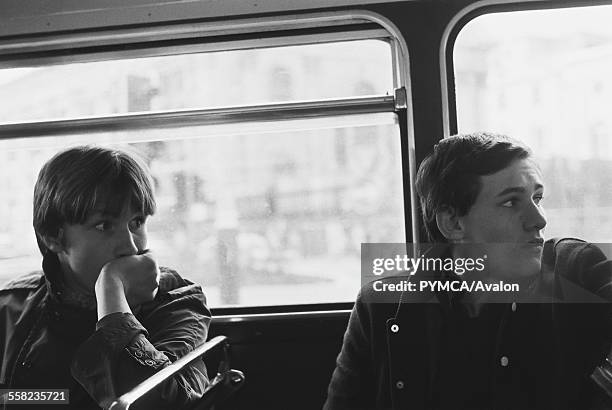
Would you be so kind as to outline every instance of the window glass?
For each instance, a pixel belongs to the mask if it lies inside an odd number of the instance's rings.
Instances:
[[[568,236],[583,238],[593,242],[612,242],[612,84],[612,27],[607,23],[612,17],[612,6],[509,12],[483,15],[469,22],[457,36],[454,52],[458,130],[463,133],[484,130],[504,133],[522,140],[532,148],[541,166],[546,184],[544,206],[549,221],[545,232],[547,237]]]
[[[332,117],[316,119],[190,127],[6,140],[0,140],[0,161],[3,165],[0,177],[0,190],[5,198],[0,205],[0,282],[40,267],[40,257],[31,225],[33,185],[42,164],[63,147],[91,143],[121,147],[129,144],[145,157],[154,176],[158,209],[149,226],[149,247],[155,251],[161,265],[172,267],[188,278],[203,285],[211,306],[240,305],[264,305],[352,301],[360,286],[360,243],[365,242],[401,242],[405,240],[400,142],[396,116],[390,113]]]
[[[391,49],[389,43],[379,40],[356,40],[331,43],[187,54],[88,62],[33,68],[19,68],[0,70],[0,95],[12,98],[0,98],[0,123],[72,118],[155,111],[211,108],[225,106],[364,96],[393,94],[393,85],[391,63]]]

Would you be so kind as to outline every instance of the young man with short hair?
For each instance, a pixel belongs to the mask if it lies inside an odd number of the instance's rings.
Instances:
[[[206,341],[210,315],[202,289],[179,276],[175,271],[158,266],[154,255],[147,247],[147,222],[156,207],[151,176],[144,162],[136,156],[116,149],[82,146],[61,151],[43,166],[35,186],[33,223],[43,260],[43,270],[15,280],[0,289],[0,327],[5,331],[0,343],[0,385],[4,388],[69,389],[70,408],[79,409],[107,408],[117,397]],[[199,361],[146,397],[143,408],[176,408],[200,398],[208,381],[205,366]]]
[[[607,382],[597,366],[603,364],[612,344],[612,266],[597,247],[579,240],[567,239],[543,241],[542,232],[546,224],[542,203],[544,188],[541,172],[527,147],[505,136],[482,133],[456,136],[442,140],[420,166],[417,177],[417,187],[425,229],[430,241],[442,244],[431,248],[427,256],[456,260],[486,255],[485,268],[475,276],[484,283],[501,279],[521,285],[520,299],[534,303],[522,303],[506,299],[494,299],[490,293],[437,289],[387,294],[381,299],[369,284],[363,287],[353,309],[329,389],[325,410],[350,409],[585,409],[600,405],[607,399],[603,392]],[[416,282],[425,274],[441,283],[471,281],[473,277],[461,277],[452,272],[417,272],[409,281]],[[396,283],[407,276],[382,278],[388,283]]]

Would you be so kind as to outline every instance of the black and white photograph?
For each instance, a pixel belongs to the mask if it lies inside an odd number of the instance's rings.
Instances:
[[[612,0],[3,0],[0,9],[0,409],[116,410],[139,409],[196,410],[612,410]]]

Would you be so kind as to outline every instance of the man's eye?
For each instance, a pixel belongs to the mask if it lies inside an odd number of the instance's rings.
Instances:
[[[132,230],[133,229],[138,229],[142,227],[142,224],[143,226],[145,222],[145,218],[143,217],[139,217],[135,218],[130,222]]]
[[[517,202],[516,199],[510,199],[502,203],[502,205],[503,207],[512,208],[516,203]]]
[[[96,229],[103,232],[112,229],[112,223],[108,221],[103,221],[101,222],[100,222],[95,225],[95,229]]]
[[[534,197],[533,200],[535,204],[540,204],[540,202],[544,199],[543,195],[538,195]]]

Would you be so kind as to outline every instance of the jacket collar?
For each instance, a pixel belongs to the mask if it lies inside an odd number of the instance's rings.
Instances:
[[[46,285],[51,299],[60,303],[63,292],[63,280],[60,263],[57,257],[54,253],[49,252],[43,256],[42,266],[45,278]]]
[[[69,288],[65,286],[64,278],[60,263],[56,254],[49,252],[43,258],[42,265],[45,277],[46,284],[51,301],[58,304],[62,304],[94,311],[96,308],[96,301],[95,296],[87,295],[73,291]]]

